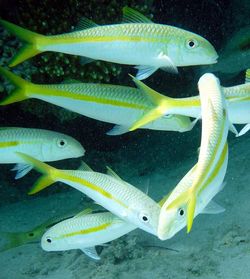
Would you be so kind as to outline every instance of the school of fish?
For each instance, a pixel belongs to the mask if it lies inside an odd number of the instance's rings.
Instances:
[[[171,191],[158,202],[154,201],[149,195],[118,176],[111,168],[107,167],[107,174],[94,171],[84,163],[76,170],[57,169],[44,162],[83,157],[85,150],[81,143],[72,137],[58,132],[32,128],[14,127],[0,127],[0,164],[15,164],[12,170],[17,171],[15,179],[23,177],[33,168],[41,174],[28,193],[32,195],[57,182],[61,182],[81,192],[101,207],[94,211],[93,205],[77,213],[71,213],[50,219],[26,232],[0,232],[8,241],[0,250],[2,252],[24,244],[40,241],[42,249],[46,251],[64,251],[74,249],[79,249],[94,260],[101,260],[96,248],[139,228],[163,240],[169,239],[185,227],[190,232],[196,216],[203,213],[217,214],[225,210],[212,200],[223,188],[228,162],[228,144],[227,140],[229,129],[237,136],[243,136],[250,128],[250,70],[246,70],[245,83],[230,87],[223,87],[217,77],[211,73],[203,73],[198,82],[199,96],[183,98],[171,98],[154,90],[141,81],[160,69],[174,73],[178,72],[177,67],[213,64],[217,62],[218,55],[212,44],[199,35],[176,27],[155,23],[130,7],[123,8],[124,23],[100,26],[85,17],[73,32],[58,35],[46,36],[25,29],[0,18],[0,24],[20,39],[24,45],[11,60],[8,67],[13,67],[34,56],[46,51],[59,52],[85,57],[94,60],[100,60],[135,66],[138,71],[136,77],[130,75],[137,88],[107,84],[91,84],[79,82],[67,82],[59,84],[36,84],[25,80],[1,65],[0,74],[15,87],[9,94],[0,100],[0,107],[32,98],[38,99],[100,121],[116,124],[107,134],[114,136],[141,128],[155,130],[185,132],[190,131],[198,121],[202,121],[200,149],[197,162]],[[239,133],[233,124],[244,124]]]

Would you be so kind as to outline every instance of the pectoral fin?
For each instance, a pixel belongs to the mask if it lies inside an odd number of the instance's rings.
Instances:
[[[230,122],[229,123],[229,130],[235,134],[237,138],[239,135],[239,134],[237,130],[234,125]]]
[[[129,128],[128,126],[120,125],[115,125],[112,129],[107,132],[106,131],[106,135],[112,136],[121,135],[126,133],[129,132]]]
[[[17,171],[16,176],[15,174],[15,179],[19,179],[23,177],[29,172],[32,170],[32,165],[21,163],[19,163],[15,165],[11,170],[12,171]]]
[[[226,210],[215,202],[214,201],[210,201],[206,207],[205,207],[201,213],[206,214],[217,214],[221,213],[225,211]]]
[[[147,78],[151,75],[156,71],[158,70],[158,67],[151,66],[147,65],[138,65],[140,66],[135,66],[135,67],[138,71],[136,75],[136,77],[138,80],[142,80]]]
[[[167,72],[173,73],[174,74],[178,74],[178,70],[174,63],[173,62],[170,57],[163,53],[160,53],[158,57],[158,59],[160,59],[165,64],[163,68],[162,66],[161,69]]]
[[[235,136],[238,137],[243,135],[249,131],[250,129],[250,124],[246,124],[238,134],[238,135]]]
[[[99,255],[97,253],[95,247],[86,247],[88,248],[83,248],[81,249],[84,254],[91,258],[95,260],[99,260],[101,259]]]

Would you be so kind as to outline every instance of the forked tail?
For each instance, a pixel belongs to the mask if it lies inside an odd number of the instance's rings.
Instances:
[[[27,87],[33,85],[33,84],[25,80],[9,71],[2,67],[0,67],[0,75],[4,76],[7,80],[15,86],[15,88],[7,97],[0,101],[0,106],[11,104],[17,102],[22,101],[29,98],[27,95]]]
[[[20,50],[17,53],[11,60],[9,64],[10,67],[13,67],[30,58],[42,52],[42,51],[37,48],[38,42],[47,37],[36,33],[23,28],[7,21],[0,19],[0,24],[10,32],[16,36],[24,43]]]
[[[39,172],[43,174],[35,183],[28,193],[30,195],[34,194],[46,188],[56,182],[58,177],[59,177],[60,170],[57,169],[28,155],[20,152],[16,152],[16,154],[22,158],[27,164],[31,165]]]

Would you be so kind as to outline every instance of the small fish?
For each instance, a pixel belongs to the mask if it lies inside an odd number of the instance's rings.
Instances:
[[[109,135],[120,135],[129,131],[129,127],[146,113],[151,110],[154,104],[146,92],[138,89],[129,87],[104,84],[96,84],[78,83],[41,85],[28,82],[16,75],[5,69],[0,66],[0,73],[15,85],[16,89],[11,92],[4,100],[0,101],[0,105],[5,105],[31,98],[39,99],[62,107],[88,117],[105,122],[116,124],[112,130],[106,133]],[[140,128],[159,130],[184,132],[192,129],[195,123],[191,122],[189,117],[181,116],[172,115],[162,116],[156,120]]]
[[[12,169],[17,171],[16,179],[22,177],[28,173],[32,168],[30,165],[24,164],[22,159],[15,152],[24,152],[42,161],[54,161],[66,159],[71,158],[75,158],[80,157],[84,155],[85,151],[81,144],[73,138],[67,135],[60,133],[52,131],[40,129],[27,128],[13,127],[2,127],[0,130],[0,164],[9,164],[13,163],[18,164]]]
[[[120,237],[136,229],[136,226],[121,219],[109,212],[106,212],[90,214],[86,210],[71,218],[60,222],[55,225],[45,232],[41,240],[41,246],[44,251],[62,251],[74,249],[80,249],[88,256],[96,260],[100,260],[100,257],[95,250],[95,246],[104,244]]]
[[[3,246],[0,247],[0,252],[6,251],[10,249],[18,247],[23,245],[35,243],[40,241],[42,236],[50,227],[63,220],[74,216],[77,212],[76,210],[75,210],[70,213],[68,213],[62,216],[59,216],[51,218],[43,223],[35,227],[28,231],[20,232],[0,232],[1,239],[5,242]]]
[[[125,221],[129,222],[150,233],[156,235],[160,210],[160,206],[148,196],[135,187],[119,178],[119,177],[112,172],[105,174],[92,171],[66,170],[60,170],[52,167],[40,161],[25,154],[19,152],[18,155],[27,163],[33,166],[35,169],[43,174],[37,181],[28,194],[34,194],[56,182],[60,181],[80,191],[88,196],[102,206]]]
[[[201,110],[200,97],[198,96],[183,98],[171,98],[163,95],[157,92],[140,81],[133,77],[133,79],[137,86],[149,96],[154,104],[154,106],[149,109],[147,113],[137,120],[129,129],[131,131],[141,127],[143,125],[149,125],[150,121],[155,121],[164,115],[179,115],[191,117],[197,119],[201,118]],[[247,132],[250,122],[250,96],[249,69],[246,73],[246,80],[244,84],[242,84],[230,87],[221,87],[226,99],[228,108],[228,115],[230,123],[235,124],[246,124],[246,126],[238,133],[235,128],[231,125],[230,128],[237,136],[242,135]],[[193,121],[192,126],[197,122]]]
[[[163,240],[170,238],[173,236],[187,224],[187,232],[190,232],[193,222],[194,217],[202,212],[210,210],[206,208],[207,204],[211,211],[211,207],[213,213],[224,211],[221,207],[216,206],[214,203],[208,205],[212,198],[222,189],[224,176],[226,172],[228,160],[228,151],[227,138],[229,126],[226,103],[220,85],[219,80],[212,74],[205,74],[200,79],[198,84],[201,101],[202,125],[202,134],[201,145],[197,164],[189,171],[170,194],[161,202],[162,206],[159,220],[158,233],[158,237]]]
[[[137,79],[145,79],[160,68],[170,72],[177,73],[177,66],[184,66],[210,64],[216,63],[218,56],[213,46],[207,40],[200,36],[191,32],[171,26],[153,23],[153,22],[138,12],[126,6],[123,10],[124,18],[127,23],[100,26],[87,19],[83,19],[79,25],[81,30],[76,31],[59,35],[47,36],[41,35],[30,31],[4,20],[0,20],[0,24],[24,42],[23,46],[10,63],[11,67],[15,66],[29,58],[46,51],[53,51],[82,56],[94,59],[129,65],[137,65],[138,72]]]

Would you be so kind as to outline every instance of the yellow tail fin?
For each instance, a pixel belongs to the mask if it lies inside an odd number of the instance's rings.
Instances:
[[[144,115],[139,119],[130,127],[129,131],[133,131],[163,116],[167,114],[167,110],[171,107],[171,98],[170,98],[159,93],[147,86],[142,82],[134,77],[130,75],[138,88],[143,92],[145,93],[145,94],[152,104],[152,109],[151,109]]]
[[[18,156],[20,156],[27,164],[31,165],[39,172],[43,174],[35,183],[32,187],[28,193],[30,195],[34,194],[46,188],[58,180],[58,174],[61,171],[44,163],[26,154],[20,152],[16,152]]]
[[[0,101],[0,105],[6,105],[17,102],[22,101],[29,98],[26,94],[27,89],[26,91],[28,85],[32,85],[33,84],[29,82],[16,75],[2,67],[0,67],[0,75],[4,76],[4,77],[12,83],[15,87],[15,88],[7,97]]]
[[[0,19],[0,24],[10,32],[16,36],[22,41],[25,42],[23,46],[19,51],[11,60],[9,66],[13,67],[26,60],[27,59],[32,57],[42,52],[37,47],[37,41],[40,39],[45,38],[45,36],[36,33],[23,28],[7,21]]]

